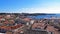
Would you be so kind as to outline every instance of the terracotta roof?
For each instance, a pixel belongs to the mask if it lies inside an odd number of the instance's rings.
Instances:
[[[44,28],[45,24],[44,26],[45,23],[34,23],[32,27],[33,28],[37,27],[38,28]]]
[[[32,19],[28,18],[25,18],[22,20],[27,21],[28,21],[28,22]]]

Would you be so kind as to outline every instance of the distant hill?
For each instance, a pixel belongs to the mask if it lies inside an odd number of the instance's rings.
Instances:
[[[11,15],[9,14],[20,15],[28,16],[32,16],[43,15],[54,15],[56,14],[52,14],[40,13],[30,13],[32,14],[28,13],[0,13],[0,15],[8,15],[6,14]]]
[[[54,15],[56,14],[52,14],[40,13],[33,13],[31,14],[27,13],[21,13],[25,16],[32,16],[43,15]]]

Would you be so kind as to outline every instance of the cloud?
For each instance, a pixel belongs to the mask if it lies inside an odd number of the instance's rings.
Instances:
[[[17,12],[24,13],[60,13],[60,7],[49,7],[47,8],[26,8],[18,10]]]
[[[59,6],[57,7],[53,7],[41,8],[24,8],[18,9],[14,11],[0,11],[2,13],[60,13],[60,7]]]

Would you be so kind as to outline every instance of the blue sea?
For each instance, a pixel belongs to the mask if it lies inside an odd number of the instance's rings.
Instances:
[[[48,14],[46,15],[41,15],[33,16],[29,16],[27,17],[38,19],[43,18],[41,19],[45,18],[49,18],[54,17],[60,18],[60,14],[54,14],[50,15]]]

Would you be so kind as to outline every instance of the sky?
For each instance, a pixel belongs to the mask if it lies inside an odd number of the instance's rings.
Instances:
[[[0,13],[60,13],[60,0],[0,0]]]

